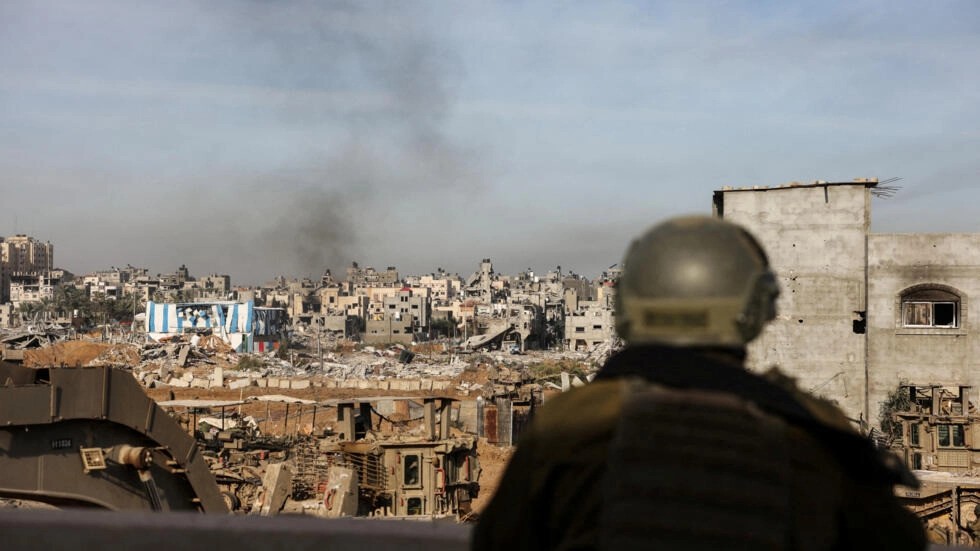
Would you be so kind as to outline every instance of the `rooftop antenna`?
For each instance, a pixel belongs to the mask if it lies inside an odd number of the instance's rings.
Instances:
[[[899,177],[892,177],[881,181],[878,185],[870,189],[872,196],[885,199],[893,197],[901,188],[902,186],[890,185],[903,179]]]

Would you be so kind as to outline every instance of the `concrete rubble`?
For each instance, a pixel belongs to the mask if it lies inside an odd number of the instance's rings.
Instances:
[[[545,360],[581,362],[595,368],[619,348],[621,343],[611,342],[588,351],[539,351],[516,354],[503,352],[481,353],[457,352],[447,345],[428,349],[423,353],[400,344],[365,346],[316,354],[310,351],[276,350],[259,353],[238,353],[216,336],[182,335],[156,342],[151,340],[141,343],[107,343],[96,337],[72,340],[54,327],[0,335],[0,342],[8,352],[22,346],[25,365],[110,366],[130,369],[137,380],[147,388],[216,389],[243,390],[250,387],[297,390],[325,388],[394,391],[455,391],[464,396],[480,393],[485,385],[480,381],[460,379],[465,372],[492,367],[522,369]]]

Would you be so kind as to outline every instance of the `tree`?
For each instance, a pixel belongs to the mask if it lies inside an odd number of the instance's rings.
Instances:
[[[884,434],[892,441],[898,440],[902,438],[902,426],[901,422],[894,418],[894,414],[898,412],[909,411],[912,404],[908,386],[905,384],[900,384],[881,404],[879,410],[879,423]]]
[[[452,333],[455,324],[447,318],[441,318],[439,319],[431,320],[429,325],[430,331],[430,335],[432,338],[449,337]]]

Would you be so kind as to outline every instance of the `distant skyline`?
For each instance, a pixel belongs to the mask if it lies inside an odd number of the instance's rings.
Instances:
[[[23,233],[54,243],[56,264],[79,274],[128,263],[165,274],[185,263],[194,274],[229,273],[236,284],[260,284],[278,275],[319,277],[327,267],[340,274],[351,261],[408,274],[444,269],[466,276],[487,256],[501,273],[569,269],[591,278],[621,259],[628,242],[651,224],[675,213],[710,213],[711,192],[724,186],[776,185],[791,181],[845,181],[857,177],[902,178],[895,198],[873,201],[872,230],[880,232],[979,231],[980,178],[980,4],[973,2],[858,1],[838,4],[769,2],[593,3],[224,1],[120,2],[0,2],[0,236]]]

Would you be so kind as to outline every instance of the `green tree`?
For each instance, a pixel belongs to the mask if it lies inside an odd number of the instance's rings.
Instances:
[[[451,336],[455,324],[450,320],[446,318],[442,318],[440,319],[432,320],[429,325],[430,329],[430,334],[432,338],[447,337]]]

